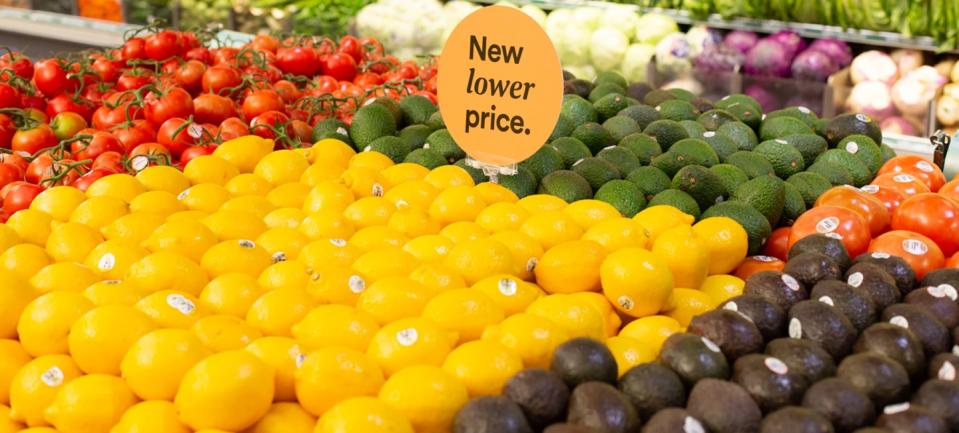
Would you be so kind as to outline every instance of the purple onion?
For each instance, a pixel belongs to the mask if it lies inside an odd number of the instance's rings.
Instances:
[[[770,39],[765,39],[758,42],[746,55],[744,69],[746,73],[752,75],[778,77],[785,77],[789,75],[792,56],[788,54],[786,49],[777,41]]]
[[[818,39],[813,41],[807,50],[816,50],[828,54],[840,69],[847,66],[852,62],[852,52],[850,47],[843,41],[835,39]]]
[[[744,94],[745,94],[755,99],[760,105],[764,113],[765,112],[769,112],[780,108],[778,99],[775,94],[766,89],[760,85],[754,84],[745,89]]]
[[[742,53],[731,47],[724,45],[712,45],[705,48],[694,60],[694,64],[697,69],[708,71],[723,71],[730,72],[735,70],[737,66],[742,65],[744,57]]]
[[[757,34],[749,31],[735,30],[726,35],[723,41],[724,44],[737,50],[744,55],[757,43],[759,39]]]
[[[767,38],[779,42],[787,52],[788,57],[791,59],[806,48],[806,42],[797,33],[786,30],[777,32]]]
[[[825,82],[829,76],[838,71],[840,68],[829,55],[821,51],[811,49],[807,49],[798,55],[795,59],[791,67],[792,77],[797,79],[821,82]]]

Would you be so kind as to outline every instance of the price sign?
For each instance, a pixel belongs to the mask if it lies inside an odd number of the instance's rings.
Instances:
[[[517,163],[529,157],[545,144],[556,123],[562,105],[563,85],[562,69],[554,47],[543,29],[534,20],[518,9],[504,6],[488,6],[480,9],[467,16],[452,32],[439,58],[438,91],[441,114],[452,137],[473,159],[488,165],[505,166]]]

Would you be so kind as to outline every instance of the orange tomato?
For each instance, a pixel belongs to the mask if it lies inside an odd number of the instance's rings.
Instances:
[[[943,172],[932,162],[922,157],[913,155],[903,155],[892,158],[883,165],[878,172],[878,175],[906,173],[914,176],[922,181],[932,193],[938,191],[946,182]]]
[[[752,275],[758,272],[770,270],[775,271],[782,271],[785,266],[785,262],[775,257],[760,255],[748,257],[738,266],[734,273],[735,276],[745,281]]]
[[[861,188],[862,192],[870,195],[877,199],[886,209],[889,215],[895,212],[895,211],[901,203],[906,197],[896,189],[877,185],[867,185]]]
[[[785,261],[788,257],[789,238],[791,233],[791,227],[782,227],[773,231],[764,246],[763,254],[769,256]]]
[[[919,178],[909,173],[888,173],[877,176],[870,185],[876,185],[882,188],[888,188],[893,189],[900,193],[903,197],[908,197],[919,193],[930,192],[929,187]]]
[[[845,208],[855,212],[867,222],[872,236],[876,236],[884,232],[889,226],[891,217],[889,211],[879,199],[852,186],[845,185],[832,188],[823,193],[815,202],[815,207],[829,205]]]
[[[921,280],[926,273],[933,270],[942,268],[946,264],[944,255],[936,243],[923,235],[903,230],[894,230],[879,236],[870,243],[868,252],[883,252],[903,258],[912,268],[916,274],[916,278]]]
[[[850,257],[855,257],[867,250],[871,239],[870,228],[859,214],[846,208],[834,206],[818,206],[804,213],[797,219],[792,228],[788,244],[790,248],[801,239],[814,234],[823,234],[841,240]]]

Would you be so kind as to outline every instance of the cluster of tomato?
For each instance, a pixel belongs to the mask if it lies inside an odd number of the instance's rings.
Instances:
[[[765,247],[764,254],[770,257],[769,265],[757,264],[757,266],[775,266],[786,260],[788,250],[795,242],[809,235],[819,233],[841,240],[852,258],[866,252],[881,252],[901,257],[909,263],[920,278],[929,271],[946,267],[959,267],[959,178],[948,182],[940,169],[929,161],[917,156],[906,155],[896,157],[885,163],[872,183],[861,188],[838,186],[826,191],[818,198],[814,207],[800,216],[792,226],[776,229]]]
[[[261,34],[242,47],[211,47],[203,34],[165,30],[130,38],[120,47],[34,62],[22,54],[7,51],[0,59],[0,220],[27,206],[42,189],[57,185],[72,185],[82,189],[100,177],[123,171],[137,171],[154,164],[184,165],[194,157],[211,153],[219,142],[251,133],[276,140],[278,146],[295,147],[312,144],[313,126],[322,119],[336,118],[348,125],[356,108],[373,97],[397,98],[416,93],[436,101],[436,66],[400,60],[384,53],[382,45],[374,39],[346,36],[337,41],[319,37],[279,38]]]

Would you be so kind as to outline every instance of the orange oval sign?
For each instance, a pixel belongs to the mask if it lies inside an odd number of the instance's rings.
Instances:
[[[453,31],[445,45],[439,60],[438,93],[441,114],[452,137],[472,158],[487,164],[504,166],[525,160],[542,147],[554,128],[561,109],[563,90],[562,69],[555,49],[542,27],[519,9],[503,6],[488,6],[480,9],[467,16]]]

